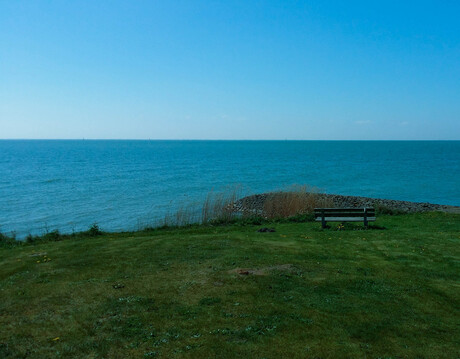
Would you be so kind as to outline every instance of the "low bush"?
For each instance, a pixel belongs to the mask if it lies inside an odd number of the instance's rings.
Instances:
[[[0,247],[10,247],[15,245],[16,243],[15,235],[13,234],[10,236],[0,232]]]
[[[80,235],[84,236],[93,237],[99,236],[103,234],[104,234],[104,232],[100,230],[99,226],[95,223],[86,231],[80,233]]]

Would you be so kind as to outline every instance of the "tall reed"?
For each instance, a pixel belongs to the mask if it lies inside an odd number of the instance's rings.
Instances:
[[[294,185],[285,190],[269,193],[264,203],[262,212],[264,217],[268,219],[284,218],[311,213],[314,211],[314,208],[332,206],[331,201],[322,196],[319,190],[316,188],[305,185]]]
[[[234,204],[241,198],[242,188],[241,186],[230,187],[223,191],[219,192],[210,191],[202,204],[196,203],[183,204],[176,211],[171,214],[166,215],[162,224],[166,226],[184,226],[192,224],[223,223],[229,223],[240,217],[248,218],[263,217],[267,219],[278,219],[285,218],[312,213],[314,208],[331,206],[332,204],[322,196],[318,189],[304,185],[294,185],[284,190],[273,192],[266,195],[262,208],[251,208],[251,201],[247,201],[249,206],[236,210]],[[251,196],[245,198],[251,198]]]
[[[212,222],[216,222],[227,223],[239,216],[233,209],[232,204],[240,198],[241,190],[241,186],[234,186],[228,188],[221,192],[216,192],[212,191],[208,193],[203,203],[187,203],[180,206],[175,212],[167,214],[164,219],[163,225],[168,226],[184,226],[192,224],[204,224]]]
[[[241,192],[241,186],[237,186],[233,187],[229,187],[226,191],[216,193],[214,192],[209,192],[203,204],[201,212],[201,223],[207,223],[213,221],[228,222],[234,219],[237,215],[235,211],[233,210],[232,205],[234,203],[240,198]]]

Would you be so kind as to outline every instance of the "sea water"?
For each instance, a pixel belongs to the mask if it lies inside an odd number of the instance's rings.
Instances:
[[[4,233],[15,232],[19,238],[29,234],[39,234],[56,229],[65,232],[84,230],[95,223],[107,231],[132,230],[145,226],[158,224],[167,213],[185,204],[202,201],[211,190],[220,191],[234,185],[241,185],[244,193],[257,193],[286,188],[293,184],[308,184],[328,193],[456,205],[460,205],[460,141],[141,141],[55,140],[1,140],[0,145],[0,230]]]

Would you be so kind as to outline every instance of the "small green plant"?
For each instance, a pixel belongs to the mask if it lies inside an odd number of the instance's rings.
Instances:
[[[15,237],[14,233],[10,236],[7,235],[1,232],[0,233],[0,247],[10,247],[16,245],[18,242]]]
[[[0,232],[0,241],[7,241],[13,239],[13,238],[6,235]]]
[[[87,236],[94,237],[102,235],[103,233],[100,229],[97,223],[94,223],[87,231],[83,232],[82,233],[82,234]]]
[[[38,237],[37,236],[33,236],[33,235],[29,233],[26,237],[25,240],[28,243],[32,243],[36,241]]]
[[[62,240],[62,236],[58,230],[54,230],[54,231],[49,232],[44,235],[43,238],[45,240],[53,241],[57,241]]]

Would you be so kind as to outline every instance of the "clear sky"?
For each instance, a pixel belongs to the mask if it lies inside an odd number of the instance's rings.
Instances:
[[[200,1],[148,0],[26,1],[0,0],[0,138],[29,138],[234,139],[460,139],[460,1],[342,1]]]

